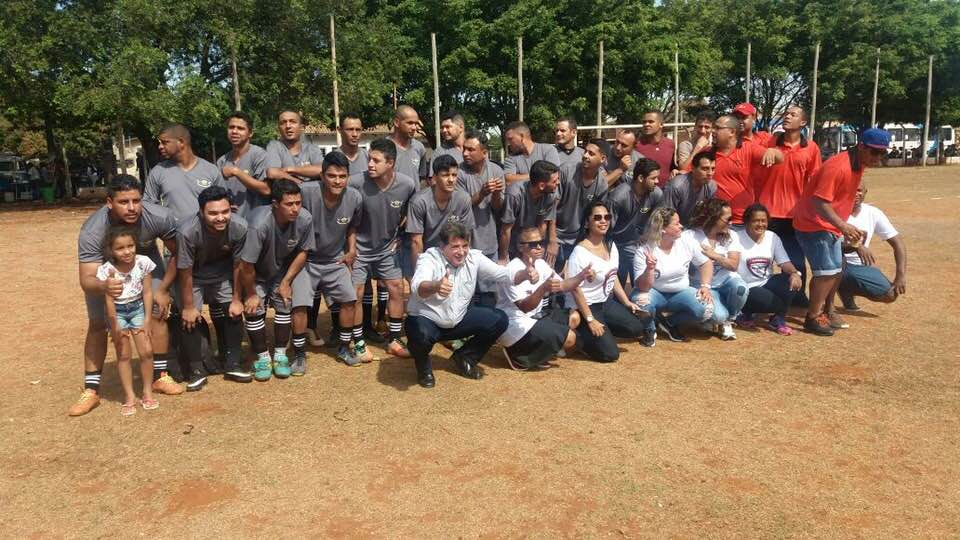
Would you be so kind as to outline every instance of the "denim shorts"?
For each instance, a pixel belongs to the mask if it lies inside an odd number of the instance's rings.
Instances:
[[[796,231],[797,238],[812,270],[813,276],[833,276],[841,273],[843,260],[842,247],[842,237],[826,231],[808,232]]]
[[[145,315],[144,304],[142,298],[137,300],[123,304],[115,304],[118,323],[121,331],[126,330],[139,330],[144,328]]]
[[[872,266],[846,264],[843,270],[839,292],[855,296],[863,296],[869,298],[883,297],[890,291],[892,284],[879,268]]]

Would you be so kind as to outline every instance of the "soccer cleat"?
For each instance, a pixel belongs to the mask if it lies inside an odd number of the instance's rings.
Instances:
[[[853,296],[839,295],[844,309],[852,312],[861,310],[860,308],[856,303]]]
[[[207,383],[207,375],[203,372],[199,370],[193,370],[190,375],[189,380],[186,386],[186,392],[193,392],[201,390]]]
[[[364,341],[360,341],[354,345],[353,354],[357,360],[363,363],[368,363],[373,360],[373,356],[371,352],[367,349]]]
[[[288,357],[284,354],[275,354],[273,362],[273,372],[276,377],[280,379],[288,378],[292,373]]]
[[[348,345],[341,345],[337,353],[337,360],[345,364],[350,367],[355,367],[361,365],[361,360],[354,354],[354,350]],[[365,353],[369,355],[369,353],[363,345],[362,346]]]
[[[88,413],[99,405],[101,400],[98,394],[93,390],[88,388],[84,390],[78,400],[69,407],[68,411],[68,415],[72,417],[81,416]]]
[[[173,378],[164,371],[163,374],[153,382],[152,387],[153,391],[167,395],[178,395],[184,393],[184,388],[175,382]]]
[[[386,342],[384,335],[377,328],[370,326],[363,326],[363,335],[364,339],[373,343],[382,343]]]
[[[387,352],[392,355],[402,358],[410,358],[411,356],[408,349],[400,338],[395,338],[390,340],[386,347]]]
[[[291,364],[291,376],[304,376],[306,372],[306,352],[295,352],[293,360]]]
[[[268,381],[272,375],[272,361],[268,358],[258,358],[254,363],[254,379],[260,382]]]

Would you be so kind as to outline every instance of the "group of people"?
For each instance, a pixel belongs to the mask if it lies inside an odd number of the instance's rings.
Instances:
[[[864,203],[863,170],[878,163],[890,141],[887,132],[867,129],[857,146],[822,163],[818,146],[803,135],[807,116],[801,107],[788,107],[778,134],[752,130],[757,110],[742,103],[729,116],[698,115],[692,137],[678,146],[664,135],[662,114],[648,111],[639,131],[619,130],[613,144],[599,137],[578,142],[577,123],[569,116],[556,121],[555,144],[535,142],[526,124],[514,121],[503,130],[508,156],[502,165],[490,159],[487,134],[466,128],[461,114],[442,116],[442,142],[431,154],[416,137],[421,121],[412,106],[397,107],[391,134],[361,148],[362,121],[353,113],[340,117],[341,147],[327,154],[304,138],[303,116],[289,109],[278,114],[278,137],[263,148],[252,144],[253,121],[241,111],[225,120],[231,149],[214,164],[193,154],[189,129],[174,123],[157,135],[162,159],[143,182],[123,174],[112,179],[105,205],[86,220],[79,234],[80,284],[85,294],[89,321],[84,349],[85,379],[83,395],[69,409],[70,416],[84,415],[100,403],[101,376],[110,334],[115,345],[124,397],[122,415],[160,406],[155,395],[201,390],[213,373],[237,383],[305,375],[308,343],[336,347],[336,359],[350,367],[373,360],[367,341],[381,342],[389,355],[413,359],[420,386],[436,385],[429,353],[438,342],[453,349],[452,359],[462,376],[480,379],[479,363],[495,343],[501,345],[506,362],[516,370],[544,369],[553,358],[575,352],[600,363],[619,359],[618,338],[654,347],[658,337],[682,342],[689,327],[736,340],[735,327],[765,326],[784,337],[794,332],[785,319],[791,305],[807,305],[803,330],[826,337],[847,326],[835,309],[835,296],[846,310],[856,309],[855,296],[890,303],[906,291],[906,256],[903,242],[882,211]],[[897,273],[891,283],[876,267],[869,245],[874,235],[892,243]],[[140,401],[134,392],[131,357],[137,348],[144,385]],[[329,307],[332,331],[325,340],[317,326],[321,301]],[[254,360],[250,366],[241,350],[245,331]],[[272,348],[266,331],[268,307],[273,309]],[[812,272],[807,295],[806,265]]]

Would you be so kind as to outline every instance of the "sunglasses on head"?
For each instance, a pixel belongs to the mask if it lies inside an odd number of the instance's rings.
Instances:
[[[610,221],[612,215],[608,214],[596,214],[592,216],[593,221],[599,222],[600,221]]]
[[[543,240],[535,240],[531,241],[521,241],[520,244],[525,245],[532,249],[541,249],[545,246]]]

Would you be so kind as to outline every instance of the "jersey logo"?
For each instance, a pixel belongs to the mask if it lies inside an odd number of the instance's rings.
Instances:
[[[402,207],[402,201],[398,200],[395,200],[390,202],[390,206],[393,208],[397,208],[398,209]]]
[[[763,279],[767,278],[769,274],[770,259],[761,257],[755,257],[747,260],[746,266],[752,275],[758,278]]]
[[[450,215],[452,216],[449,216],[447,221],[451,223],[456,223],[460,222],[460,217],[455,215]]]
[[[417,156],[417,158],[411,158],[411,161],[414,166],[418,166],[420,162],[420,160]]]
[[[349,217],[343,216],[345,217],[340,217],[336,219],[337,223],[341,225],[345,225],[349,223]]]
[[[198,186],[204,188],[209,187],[212,185],[212,181],[208,179],[202,178],[203,179],[198,179],[196,182]]]
[[[296,238],[292,238],[287,241],[287,247],[291,249],[295,247],[297,244],[297,240]]]

